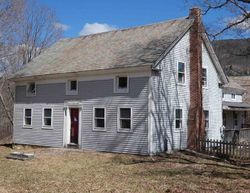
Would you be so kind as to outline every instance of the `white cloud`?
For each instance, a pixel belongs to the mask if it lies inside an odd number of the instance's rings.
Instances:
[[[58,23],[54,23],[54,27],[57,29],[61,29],[63,31],[68,31],[66,30],[70,29],[70,26],[66,25],[67,24]]]
[[[97,23],[86,23],[83,27],[81,31],[79,33],[80,36],[85,35],[94,34],[104,32],[111,31],[117,29],[116,27],[105,23],[101,23],[95,22]]]

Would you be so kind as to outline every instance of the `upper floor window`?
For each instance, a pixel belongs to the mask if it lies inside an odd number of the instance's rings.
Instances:
[[[119,131],[132,131],[132,108],[119,108],[118,123],[119,124],[118,127]]]
[[[106,126],[106,115],[105,108],[94,108],[93,118],[94,116],[93,130],[105,130]]]
[[[208,129],[209,127],[209,111],[205,110],[204,109],[205,121],[205,129]]]
[[[26,127],[31,127],[32,125],[32,109],[30,108],[25,108],[24,111],[24,115],[23,126]]]
[[[66,90],[66,94],[69,95],[77,95],[78,93],[78,81],[76,80],[69,80],[67,81]]]
[[[115,82],[114,87],[115,85],[114,91],[117,93],[128,93],[129,87],[129,78],[126,76],[118,76],[115,78]]]
[[[178,72],[177,77],[178,79],[178,83],[182,83],[181,84],[185,83],[185,63],[181,62],[178,62]]]
[[[202,68],[202,86],[207,87],[207,69],[206,68]]]
[[[175,109],[175,128],[178,129],[182,129],[183,125],[183,113],[182,109]]]
[[[231,98],[234,99],[236,98],[236,95],[235,94],[231,94]]]
[[[51,128],[52,126],[52,109],[50,108],[44,108],[43,111],[43,125],[42,123],[43,128]]]
[[[36,86],[35,82],[31,82],[27,84],[26,89],[26,96],[35,96],[36,94]]]

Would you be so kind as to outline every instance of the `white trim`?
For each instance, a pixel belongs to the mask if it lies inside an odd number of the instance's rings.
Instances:
[[[42,110],[42,129],[47,129],[52,130],[53,128],[53,124],[54,116],[53,118],[54,111],[53,107],[43,107]],[[44,110],[47,109],[51,109],[51,126],[44,125]]]
[[[131,77],[149,77],[151,72],[151,68],[150,64],[145,66],[138,67],[134,67],[115,69],[104,70],[88,71],[81,72],[67,73],[57,74],[43,75],[37,76],[27,77],[12,79],[12,80],[16,82],[16,85],[24,85],[28,82],[30,82],[35,79],[37,84],[41,84],[60,83],[65,83],[66,80],[72,79],[76,79],[80,81],[101,80],[109,79],[113,79],[114,75],[123,75],[125,74],[130,76]]]
[[[133,131],[133,107],[124,105],[120,106],[118,106],[117,121],[117,132],[122,133],[132,133]],[[131,128],[130,129],[124,128],[120,128],[120,109],[122,108],[126,108],[130,109],[131,115],[130,120],[130,124]]]
[[[79,109],[78,116],[78,145],[80,149],[82,146],[82,127],[82,106],[79,102],[71,101],[69,102],[64,104],[64,118],[63,141],[63,146],[65,146],[66,147],[69,143],[70,145],[70,135],[71,119],[70,110],[71,108],[75,108]]]
[[[93,106],[92,121],[92,131],[101,131],[106,132],[107,130],[106,124],[107,120],[106,117],[107,119],[106,111],[106,107],[104,106]],[[95,118],[96,120],[95,113],[95,109],[99,109],[97,108],[104,109],[104,128],[99,127],[95,127]]]
[[[129,82],[130,77],[127,75],[118,75],[120,76],[115,76],[113,79],[113,92],[116,93],[129,93],[129,88],[130,80]],[[122,77],[127,77],[127,88],[122,89],[118,88],[119,82],[119,78]]]
[[[184,123],[184,112],[183,107],[179,106],[178,106],[174,108],[174,130],[177,132],[185,130],[184,129],[183,127]],[[182,110],[182,119],[181,117],[182,125],[181,123],[182,127],[180,128],[176,128],[176,110],[178,109]]]
[[[36,82],[28,82],[24,85],[26,85],[26,97],[35,97],[36,95],[36,89],[37,85]],[[36,84],[35,85],[35,92],[34,93],[30,93],[28,92],[29,88],[29,85],[32,83]]]
[[[65,90],[66,88],[66,95],[78,95],[78,89],[79,91],[78,84],[78,80],[76,79],[71,79],[67,80],[65,84],[66,86]],[[77,89],[76,90],[72,90],[70,89],[71,83],[71,81],[76,81],[76,87]]]
[[[26,129],[32,129],[33,127],[32,128],[33,123],[32,125],[33,119],[33,108],[31,108],[27,107],[28,108],[24,107],[26,108],[23,108],[23,128]],[[25,125],[25,110],[27,109],[31,109],[31,125]]]
[[[187,68],[186,70],[187,67],[186,62],[181,61],[177,61],[176,72],[176,77],[177,85],[184,86],[186,85],[187,79]],[[179,82],[179,76],[178,78],[179,72],[179,63],[183,63],[184,65],[184,82],[183,83]]]
[[[152,87],[152,75],[149,79],[148,86],[148,149],[149,155],[153,155],[154,151],[153,148],[153,130],[152,119],[153,121],[152,116],[153,100],[152,90],[151,85]]]

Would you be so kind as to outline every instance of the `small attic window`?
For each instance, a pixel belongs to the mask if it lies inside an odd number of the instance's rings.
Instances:
[[[66,94],[69,95],[77,95],[78,93],[78,81],[76,80],[68,80],[66,86]]]
[[[26,96],[36,96],[36,83],[35,82],[31,82],[27,84],[26,87]]]
[[[114,83],[115,88],[114,89],[115,93],[128,93],[129,91],[129,80],[128,76],[118,76],[116,77],[115,78],[115,85]]]

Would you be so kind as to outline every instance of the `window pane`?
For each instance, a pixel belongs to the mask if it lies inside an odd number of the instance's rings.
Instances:
[[[36,87],[34,81],[33,83],[29,83],[28,88],[28,92],[34,94],[35,93],[35,89]]]
[[[130,129],[131,127],[131,121],[129,120],[120,120],[120,128]]]
[[[118,77],[118,87],[121,88],[127,88],[127,77]]]
[[[105,118],[103,117],[105,116],[104,113],[105,113],[104,108],[95,108],[95,117]]]
[[[176,109],[176,119],[181,119],[182,117],[182,109]]]
[[[209,118],[209,111],[204,111],[205,119],[208,120]]]
[[[180,72],[184,73],[185,71],[185,64],[180,62],[178,64],[178,72]]]
[[[52,111],[51,109],[44,109],[44,117],[51,117]]]
[[[25,125],[31,125],[31,118],[25,118]]]
[[[131,109],[129,108],[120,108],[120,118],[131,118]]]
[[[77,90],[77,81],[75,80],[71,81],[70,82],[70,90]]]
[[[207,69],[203,68],[202,71],[202,85],[205,86],[207,85]]]
[[[25,117],[31,117],[31,109],[25,109]]]
[[[176,122],[176,128],[182,128],[182,121],[180,120],[176,120],[175,124]]]
[[[104,119],[95,119],[95,127],[104,128],[105,126],[105,124],[104,121],[105,123]]]
[[[180,83],[184,83],[185,82],[185,78],[183,73],[178,73],[178,82]]]
[[[44,125],[47,126],[51,126],[51,118],[44,118]]]

